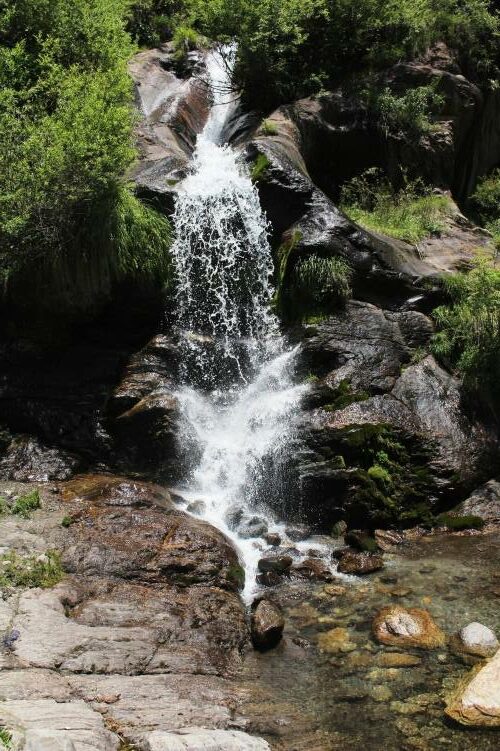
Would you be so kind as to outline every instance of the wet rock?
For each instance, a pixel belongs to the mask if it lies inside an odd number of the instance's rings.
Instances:
[[[500,645],[495,634],[492,630],[480,623],[472,622],[463,628],[452,638],[451,643],[452,649],[460,654],[466,654],[483,658],[494,656]]]
[[[347,592],[347,587],[337,584],[328,584],[322,589],[326,594],[331,597],[335,597],[343,595]]]
[[[403,540],[402,535],[392,530],[375,530],[374,536],[377,544],[380,549],[385,552],[392,552],[396,546],[402,544]]]
[[[264,536],[264,538],[267,544],[274,547],[279,547],[281,544],[281,540],[282,542],[281,536],[277,533],[269,533]]]
[[[500,651],[498,651],[492,659],[483,667],[476,668],[460,682],[455,691],[447,698],[445,711],[447,715],[461,724],[478,727],[500,727]]]
[[[337,627],[325,632],[318,634],[318,645],[321,651],[331,653],[346,653],[354,651],[356,648],[356,644],[350,639],[350,635],[348,629],[341,627]]]
[[[206,505],[204,501],[200,500],[195,500],[187,505],[186,510],[189,513],[198,515],[202,515],[206,510]]]
[[[63,500],[91,508],[91,513],[69,527],[69,541],[63,555],[66,570],[90,576],[119,576],[144,582],[161,582],[167,580],[180,586],[203,583],[230,588],[241,586],[240,578],[236,573],[240,568],[237,554],[229,540],[209,524],[175,509],[166,490],[156,485],[108,475],[90,475],[80,477],[66,484],[63,490]]]
[[[372,626],[372,630],[376,640],[389,646],[418,647],[428,649],[433,649],[444,645],[446,641],[445,635],[434,622],[428,611],[416,608],[405,609],[399,606],[390,606],[381,609],[374,619]]]
[[[500,522],[500,481],[496,479],[492,479],[477,489],[465,500],[453,509],[451,514],[459,516],[476,516],[481,518],[486,522]]]
[[[263,651],[275,647],[281,639],[285,624],[283,614],[278,605],[266,599],[262,599],[252,605],[253,611],[251,617],[251,637],[255,648]]]
[[[266,571],[268,572],[257,574],[256,579],[257,583],[263,586],[269,587],[273,587],[279,585],[282,581],[281,575],[273,571]]]
[[[78,472],[82,467],[82,460],[76,456],[59,448],[46,446],[37,439],[29,436],[23,436],[13,439],[7,448],[5,455],[0,462],[0,475],[9,480],[24,482],[45,482],[53,480],[65,480]]]
[[[173,49],[166,44],[159,48],[138,53],[129,63],[129,70],[136,87],[136,97],[141,116],[136,132],[140,154],[140,158],[134,169],[133,177],[140,196],[155,201],[160,208],[169,213],[173,207],[173,194],[177,184],[184,175],[189,163],[190,156],[195,146],[197,134],[201,132],[209,112],[209,90],[200,78],[203,67],[202,59],[198,59],[195,74],[184,79],[177,74]]]
[[[396,668],[415,667],[421,664],[422,658],[416,655],[406,653],[394,652],[385,652],[377,655],[377,663],[380,667],[387,668]]]
[[[244,539],[262,537],[268,532],[268,526],[266,521],[259,517],[254,516],[247,520],[243,520],[237,527],[238,534]]]
[[[392,596],[396,598],[402,598],[412,594],[413,590],[411,588],[405,587],[397,587],[395,588],[390,590],[391,597]]]
[[[275,556],[262,558],[258,562],[258,570],[263,573],[270,572],[274,572],[278,574],[282,574],[288,571],[292,565],[293,559],[289,556]]]
[[[338,565],[338,572],[347,574],[365,575],[381,569],[384,565],[382,556],[368,553],[354,552],[348,551],[341,558]]]
[[[360,551],[373,553],[378,551],[379,547],[373,536],[371,536],[368,532],[361,530],[351,530],[345,535],[344,540],[346,544]]]
[[[302,541],[308,539],[311,535],[311,529],[307,525],[301,524],[295,524],[286,527],[285,532],[289,539],[295,542]]]
[[[309,558],[302,561],[292,568],[293,575],[302,578],[313,580],[326,581],[331,581],[334,577],[331,570],[323,560],[316,558]]]

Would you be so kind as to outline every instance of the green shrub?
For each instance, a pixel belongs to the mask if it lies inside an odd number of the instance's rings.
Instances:
[[[14,586],[25,587],[39,587],[46,588],[51,587],[58,583],[64,574],[61,564],[59,552],[54,551],[48,551],[44,554],[39,555],[21,556],[13,551],[0,556],[0,587]]]
[[[448,366],[456,369],[462,376],[467,387],[480,392],[494,405],[500,405],[500,269],[494,267],[490,261],[479,258],[469,273],[460,273],[444,278],[444,284],[451,302],[434,310],[433,314],[438,330],[431,340],[431,347],[435,355],[443,360]]]
[[[177,59],[181,60],[185,58],[190,51],[198,48],[202,42],[200,35],[193,28],[183,25],[179,25],[175,30],[172,38],[172,42]]]
[[[456,516],[444,513],[436,517],[436,526],[444,526],[451,530],[460,531],[458,530],[475,529],[482,529],[485,524],[484,520],[480,517],[474,515]]]
[[[57,0],[4,0],[0,10],[0,231],[0,280],[11,302],[56,307],[57,311],[90,308],[109,295],[111,285],[130,273],[138,280],[148,277],[156,264],[160,221],[149,210],[140,207],[128,188],[122,184],[123,176],[135,156],[131,132],[134,124],[132,86],[125,65],[134,48],[124,27],[129,0]],[[168,222],[162,219],[162,255],[168,245]]]
[[[409,90],[402,96],[394,95],[388,87],[377,97],[375,107],[380,127],[388,134],[398,135],[402,133],[412,137],[417,137],[430,131],[433,126],[432,115],[441,109],[445,99],[436,91],[434,86],[421,86]]]
[[[18,515],[24,518],[30,518],[31,512],[41,507],[39,493],[37,489],[16,499],[10,510],[12,514]]]
[[[431,194],[430,189],[419,180],[411,181],[404,177],[404,186],[396,191],[379,170],[373,168],[352,179],[342,187],[341,208],[351,219],[366,228],[415,244],[432,234],[438,234],[443,228],[442,221],[451,208],[447,196]]]
[[[302,258],[296,259],[290,264],[291,253],[288,253],[278,287],[277,298],[277,309],[284,318],[291,320],[311,320],[311,316],[321,316],[336,309],[345,303],[351,292],[350,284],[352,271],[347,261],[339,257],[325,257],[317,255],[312,255]]]
[[[475,191],[469,200],[469,208],[476,222],[483,226],[492,233],[498,251],[500,247],[500,169],[496,169],[488,176],[483,178],[479,181]]]
[[[392,479],[390,473],[383,467],[378,464],[375,464],[368,468],[368,474],[372,479],[385,485],[392,485]]]

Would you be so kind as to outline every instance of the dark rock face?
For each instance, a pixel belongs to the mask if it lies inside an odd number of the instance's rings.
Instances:
[[[258,562],[258,570],[263,573],[272,572],[283,574],[291,567],[293,560],[290,556],[285,555],[281,556],[276,556],[261,558]]]
[[[10,480],[25,482],[45,482],[53,480],[66,480],[81,469],[81,459],[63,450],[43,445],[37,439],[27,436],[22,436],[13,440],[8,447],[5,456],[0,462],[0,475]]]
[[[281,639],[285,624],[283,615],[280,608],[274,603],[265,599],[261,599],[256,605],[253,611],[251,619],[251,636],[255,648],[263,651],[275,647]]]
[[[317,185],[336,200],[342,183],[372,166],[380,167],[397,183],[400,179],[402,166],[411,175],[421,177],[429,184],[452,190],[460,201],[469,195],[478,177],[496,165],[500,157],[500,132],[497,125],[500,100],[497,92],[486,94],[464,76],[449,50],[443,45],[439,45],[419,60],[397,64],[385,73],[381,84],[398,96],[419,86],[434,85],[445,101],[432,131],[418,138],[395,135],[388,136],[380,129],[362,102],[351,92],[340,90],[319,97],[302,100],[282,109],[296,125],[301,137],[302,153],[309,172]]]
[[[431,321],[424,314],[410,310],[385,310],[373,305],[354,300],[336,314],[304,330],[301,367],[304,374],[311,373],[316,377],[305,400],[302,422],[302,443],[296,454],[299,494],[310,521],[326,531],[339,519],[371,528],[418,518],[442,503],[448,505],[459,495],[463,495],[483,479],[498,452],[498,439],[493,421],[485,422],[471,411],[464,402],[459,381],[450,375],[430,356],[424,356],[433,330]]]

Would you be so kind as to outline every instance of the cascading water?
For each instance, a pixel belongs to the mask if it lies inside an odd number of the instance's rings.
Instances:
[[[271,282],[272,264],[266,224],[257,193],[246,168],[230,145],[221,144],[224,126],[233,106],[227,60],[231,61],[232,50],[209,55],[208,70],[213,100],[211,115],[198,140],[191,173],[180,185],[174,215],[176,239],[173,249],[177,279],[176,321],[182,342],[182,384],[177,393],[183,419],[181,437],[187,454],[196,457],[184,498],[200,501],[198,514],[228,535],[237,544],[246,572],[246,595],[252,592],[265,528],[278,529],[270,509],[270,501],[278,501],[280,468],[291,433],[294,413],[305,387],[293,384],[295,350],[286,347],[270,307],[273,291]]]

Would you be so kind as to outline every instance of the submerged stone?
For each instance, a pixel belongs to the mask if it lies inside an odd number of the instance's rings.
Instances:
[[[450,717],[463,725],[493,727],[500,727],[500,650],[495,655],[485,666],[475,668],[458,685],[454,692],[447,698],[445,713]]]

